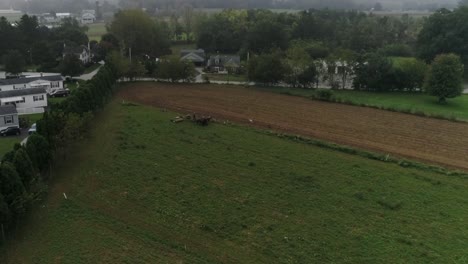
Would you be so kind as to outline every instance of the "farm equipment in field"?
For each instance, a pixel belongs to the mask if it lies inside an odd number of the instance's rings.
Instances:
[[[212,117],[210,116],[198,116],[195,114],[191,114],[193,115],[179,116],[176,117],[170,120],[174,123],[179,123],[184,121],[186,120],[190,120],[201,126],[206,126],[212,121]]]

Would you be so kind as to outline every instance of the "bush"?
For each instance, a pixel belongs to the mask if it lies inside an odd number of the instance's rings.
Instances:
[[[333,92],[330,90],[324,89],[320,89],[316,91],[316,98],[326,101],[330,101],[333,96]]]

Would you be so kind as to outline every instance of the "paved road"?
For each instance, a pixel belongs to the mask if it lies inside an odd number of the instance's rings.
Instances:
[[[73,79],[86,81],[90,80],[98,73],[100,69],[104,64],[104,62],[102,61],[98,63],[102,65],[101,66],[97,68],[97,69],[90,73],[84,74],[78,77],[74,77]]]

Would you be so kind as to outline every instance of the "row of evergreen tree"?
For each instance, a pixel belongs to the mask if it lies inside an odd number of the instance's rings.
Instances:
[[[21,219],[36,200],[40,199],[47,190],[47,181],[50,170],[57,157],[63,157],[71,145],[83,137],[94,114],[105,106],[111,97],[116,87],[116,81],[118,77],[113,65],[105,65],[94,78],[74,91],[67,99],[57,104],[52,104],[49,110],[37,124],[38,132],[30,136],[25,145],[16,144],[13,150],[6,154],[1,161],[0,171],[0,242],[4,240],[7,232],[19,225]]]

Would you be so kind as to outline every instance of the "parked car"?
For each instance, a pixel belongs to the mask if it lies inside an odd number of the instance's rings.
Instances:
[[[20,135],[21,133],[21,131],[19,127],[8,127],[8,128],[1,130],[0,133],[1,136],[7,136]]]
[[[51,97],[65,97],[69,95],[70,94],[70,90],[68,89],[60,89],[52,91],[49,95]]]
[[[29,136],[30,135],[36,132],[36,123],[34,123],[28,131]]]

